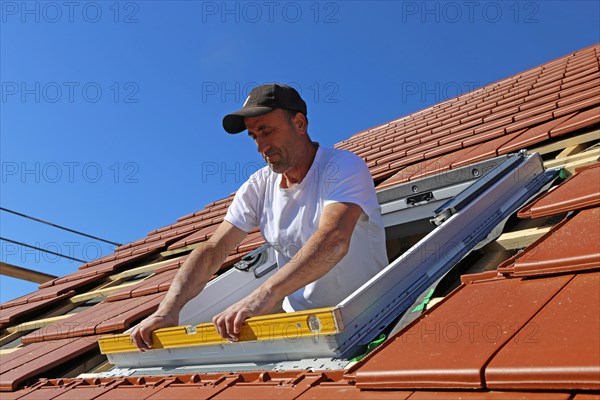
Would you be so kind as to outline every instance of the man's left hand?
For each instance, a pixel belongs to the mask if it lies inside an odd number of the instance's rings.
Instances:
[[[238,341],[243,323],[246,319],[254,316],[267,314],[274,308],[276,301],[275,297],[265,288],[261,286],[244,299],[234,304],[222,312],[214,316],[212,321],[218,333],[225,339],[231,341]]]

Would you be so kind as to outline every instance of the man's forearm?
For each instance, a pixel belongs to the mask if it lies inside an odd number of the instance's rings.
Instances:
[[[294,257],[280,270],[265,282],[264,287],[266,289],[279,300],[325,275],[346,255],[349,247],[349,241],[341,235],[336,230],[317,230]]]
[[[171,313],[179,313],[182,307],[190,300],[199,294],[214,273],[218,270],[225,258],[226,254],[218,250],[215,245],[208,243],[204,243],[193,251],[180,268],[175,276],[165,297],[157,310],[157,314],[164,315]]]
[[[348,252],[354,228],[362,212],[361,208],[357,205],[352,203],[335,203],[325,207],[318,229],[307,241],[296,255],[281,269],[269,279],[265,283],[263,288],[279,300],[323,276],[333,268]]]

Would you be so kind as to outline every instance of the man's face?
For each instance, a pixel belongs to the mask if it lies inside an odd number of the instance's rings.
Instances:
[[[287,112],[281,109],[277,109],[261,116],[244,118],[245,124],[248,130],[248,135],[255,141],[258,151],[274,172],[279,173],[284,173],[297,164],[298,157],[298,153],[301,148],[303,137],[303,131],[297,127],[289,117]]]

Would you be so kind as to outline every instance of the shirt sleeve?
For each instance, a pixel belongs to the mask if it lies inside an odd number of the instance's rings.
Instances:
[[[256,176],[260,171],[252,175],[237,191],[224,219],[226,221],[247,233],[259,225],[259,209],[260,193],[258,176]]]
[[[324,173],[324,183],[327,189],[325,192],[324,205],[340,202],[344,202],[356,204],[360,206],[365,214],[370,216],[373,211],[373,208],[378,206],[376,199],[373,180],[365,163],[362,159],[350,152],[346,152],[334,162],[329,163],[326,167]]]

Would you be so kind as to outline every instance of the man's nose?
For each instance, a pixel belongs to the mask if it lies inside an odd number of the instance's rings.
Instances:
[[[259,153],[264,153],[267,149],[268,151],[269,145],[268,140],[267,140],[264,138],[257,138],[256,142],[257,146],[257,149]]]

